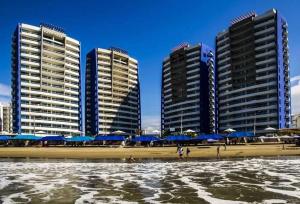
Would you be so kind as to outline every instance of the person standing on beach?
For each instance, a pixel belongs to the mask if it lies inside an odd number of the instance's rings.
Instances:
[[[180,144],[177,144],[177,149],[176,153],[178,153],[180,148],[181,148]]]
[[[187,147],[186,152],[186,156],[188,159],[190,152],[191,152],[189,148]]]
[[[220,145],[218,145],[217,150],[217,158],[220,159]]]
[[[179,159],[182,159],[183,155],[183,148],[181,146],[178,150]]]
[[[188,160],[190,152],[191,152],[189,148],[187,146],[186,153],[186,162]]]

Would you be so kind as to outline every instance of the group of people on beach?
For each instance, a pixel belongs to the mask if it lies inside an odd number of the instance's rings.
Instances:
[[[184,150],[183,146],[179,145],[178,144],[176,153],[178,153],[178,155],[179,159],[183,159],[184,154]],[[218,145],[217,148],[217,159],[220,159],[221,158],[220,153],[220,149],[221,145]],[[187,146],[186,151],[186,157],[185,157],[186,159],[189,158],[189,155],[191,151]],[[225,143],[224,148],[226,151],[226,145]]]

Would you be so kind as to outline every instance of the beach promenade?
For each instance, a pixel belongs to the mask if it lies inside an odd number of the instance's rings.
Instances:
[[[2,147],[0,150],[0,157],[13,157],[18,158],[22,157],[43,158],[66,158],[87,159],[108,158],[106,159],[115,158],[129,158],[131,154],[135,158],[178,158],[178,154],[176,153],[177,147],[128,147],[124,148],[116,147],[69,147]],[[300,155],[300,147],[297,147],[293,144],[289,145],[285,145],[285,149],[282,148],[282,144],[276,144],[272,145],[235,145],[227,146],[226,151],[223,145],[220,148],[220,152],[221,158],[248,157],[271,156],[285,156]],[[193,158],[212,159],[216,158],[217,146],[188,146],[191,151],[189,157]],[[184,147],[184,155],[185,157],[186,147]]]

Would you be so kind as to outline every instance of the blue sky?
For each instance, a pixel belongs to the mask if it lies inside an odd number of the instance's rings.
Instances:
[[[2,0],[0,4],[0,31],[0,100],[5,101],[9,98],[11,40],[12,33],[17,23],[22,22],[37,25],[41,22],[50,23],[64,28],[68,35],[80,41],[82,45],[82,67],[84,72],[86,53],[94,47],[106,48],[112,46],[120,47],[128,51],[130,55],[138,60],[141,85],[142,109],[142,119],[144,127],[158,128],[160,114],[160,99],[161,65],[163,58],[168,55],[171,49],[182,42],[188,42],[192,44],[203,42],[213,47],[216,34],[227,27],[232,19],[251,11],[255,11],[259,14],[273,8],[278,9],[287,20],[289,25],[289,38],[291,77],[300,76],[300,26],[299,22],[300,16],[300,1],[294,0],[253,0],[249,1],[235,0],[197,0],[193,1],[171,0],[158,1],[144,0],[120,0],[100,1],[94,0],[74,1],[52,0],[47,1],[35,0],[18,1],[10,0]]]

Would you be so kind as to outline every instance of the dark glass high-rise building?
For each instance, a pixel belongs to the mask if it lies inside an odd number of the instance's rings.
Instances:
[[[162,86],[161,95],[162,99],[161,110],[161,128],[163,131],[178,132],[176,133],[183,132],[189,129],[199,133],[204,133],[215,132],[216,125],[215,116],[215,81],[214,58],[214,54],[213,49],[201,43],[193,46],[187,44],[183,44],[174,49],[169,56],[164,59],[162,67]]]
[[[288,52],[287,22],[280,14],[277,10],[273,9],[263,14],[259,15],[253,12],[237,18],[232,21],[228,29],[219,33],[216,38],[216,58],[218,89],[217,93],[218,103],[218,114],[219,132],[228,128],[232,128],[238,131],[253,131],[259,134],[264,134],[267,127],[279,129],[289,127],[291,122],[290,115],[290,84]]]

